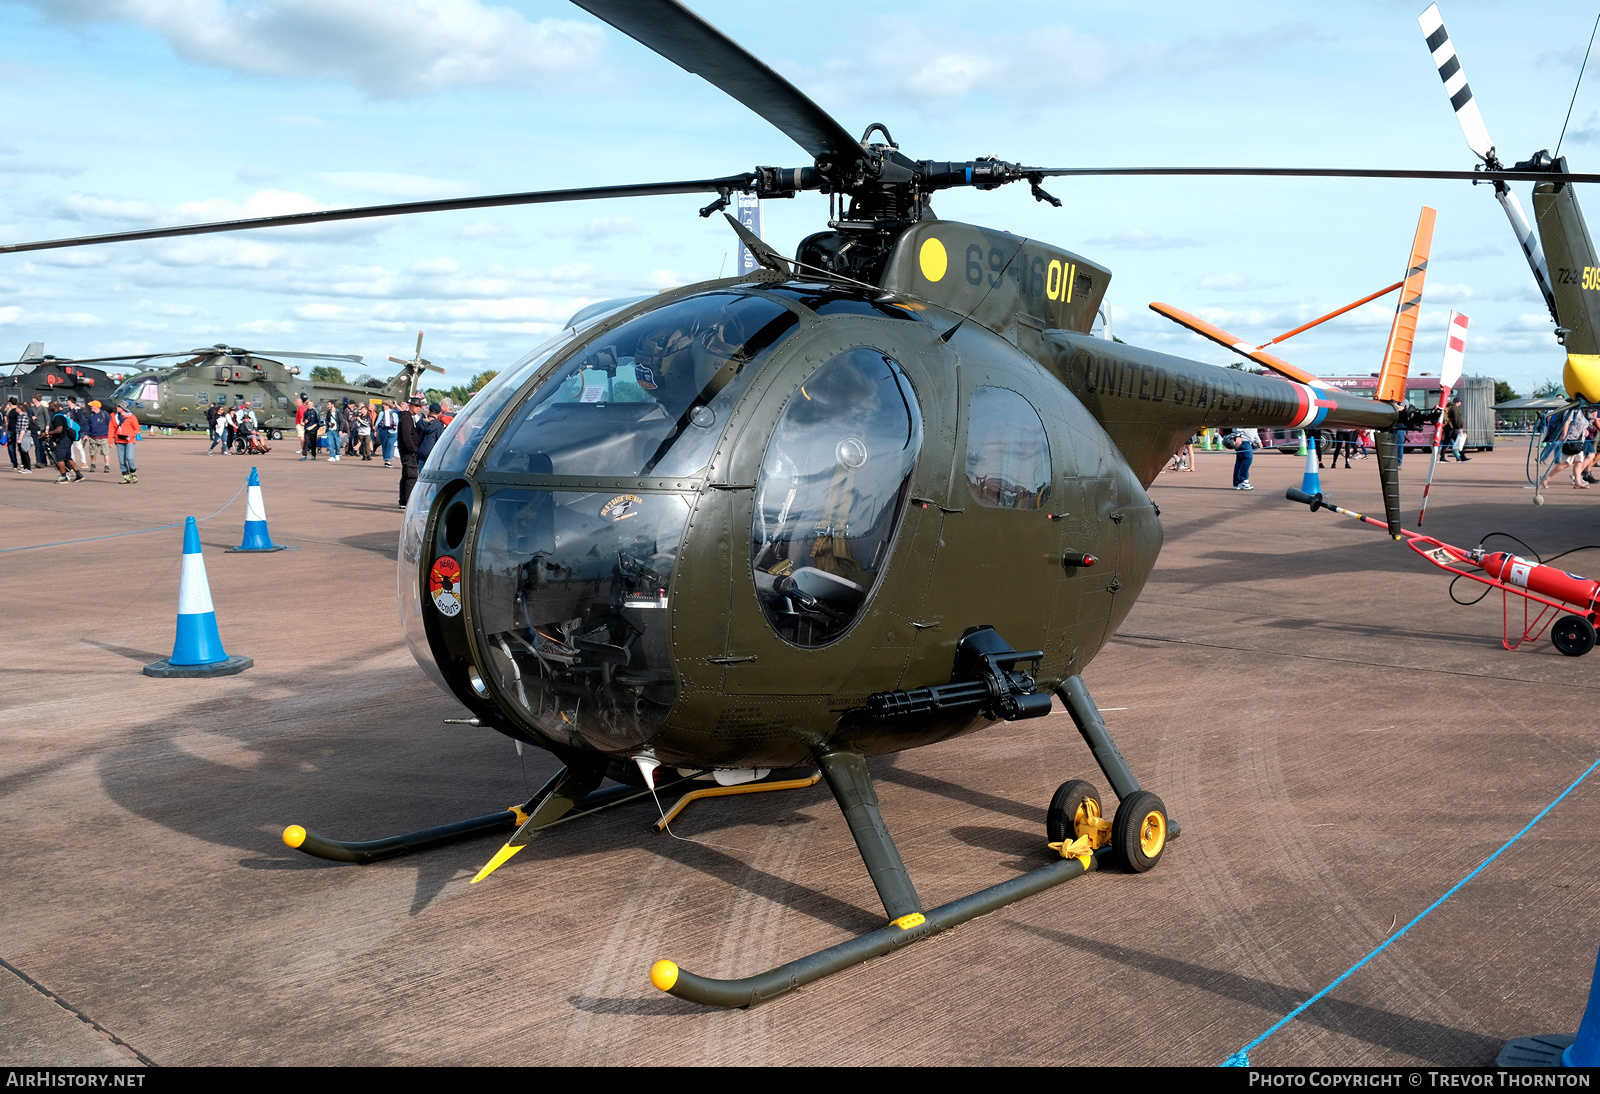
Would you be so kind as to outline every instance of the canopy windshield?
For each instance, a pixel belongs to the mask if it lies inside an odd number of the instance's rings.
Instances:
[[[691,475],[705,467],[735,401],[753,376],[759,361],[798,324],[795,314],[772,300],[735,293],[705,293],[649,312],[605,333],[557,369],[518,407],[484,468],[490,472],[595,475]]]

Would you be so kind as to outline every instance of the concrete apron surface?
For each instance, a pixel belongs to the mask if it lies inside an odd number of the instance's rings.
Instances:
[[[261,458],[205,457],[195,438],[143,442],[138,485],[104,473],[70,487],[0,469],[0,548],[103,535],[212,513],[260,466],[271,536],[301,551],[238,556],[245,499],[200,526],[211,589],[227,651],[256,658],[245,674],[213,680],[149,680],[139,669],[172,651],[182,529],[0,555],[8,589],[0,632],[0,1061],[19,1064],[564,1063],[1217,1064],[1405,924],[1519,829],[1599,756],[1600,656],[1564,658],[1542,637],[1514,653],[1500,648],[1500,595],[1468,608],[1450,602],[1446,578],[1376,530],[1283,501],[1304,460],[1258,454],[1250,494],[1228,490],[1232,454],[1201,454],[1195,474],[1165,473],[1152,485],[1168,541],[1143,599],[1085,677],[1130,765],[1184,827],[1150,874],[1096,873],[749,1012],[710,1011],[657,993],[646,976],[658,956],[705,975],[743,976],[882,925],[881,906],[826,787],[702,802],[657,836],[652,805],[633,806],[551,831],[480,886],[466,883],[499,845],[495,837],[367,867],[327,864],[286,849],[278,835],[289,822],[344,839],[370,838],[492,811],[524,798],[556,765],[488,731],[441,724],[464,711],[428,681],[403,645],[395,610],[396,466],[298,462],[292,437]],[[1599,945],[1599,775],[1456,896],[1253,1055],[1256,1064],[1486,1064],[1509,1037],[1576,1029]],[[873,762],[885,816],[925,902],[936,905],[1045,862],[1044,809],[1059,782],[1083,776],[1110,792],[1064,711]],[[1426,529],[1458,545],[1509,530],[1546,554],[1600,540],[1599,492],[1554,488],[1542,509],[1522,485],[1523,452],[1507,449],[1441,468]],[[1380,510],[1375,460],[1322,473],[1328,495],[1363,511]],[[1427,458],[1410,454],[1403,473],[1407,518],[1413,521]],[[1600,551],[1561,563],[1600,576]]]

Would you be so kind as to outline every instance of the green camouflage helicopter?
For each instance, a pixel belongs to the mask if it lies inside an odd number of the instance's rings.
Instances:
[[[762,267],[749,275],[686,286],[588,316],[502,372],[455,418],[422,471],[401,531],[399,582],[404,629],[419,664],[484,726],[555,754],[565,767],[525,803],[487,816],[362,844],[333,840],[292,825],[284,841],[312,855],[364,863],[494,831],[515,831],[478,880],[557,820],[644,796],[677,779],[709,774],[725,785],[757,784],[788,768],[819,768],[842,809],[889,922],[871,933],[741,980],[716,980],[659,961],[650,973],[657,988],[706,1005],[747,1007],[1113,862],[1139,872],[1154,867],[1179,829],[1156,794],[1142,788],[1109,736],[1080,675],[1118,628],[1146,583],[1163,542],[1159,511],[1145,490],[1178,445],[1204,425],[1376,428],[1387,521],[1399,532],[1397,426],[1416,428],[1427,415],[1400,401],[1408,352],[1390,354],[1374,400],[1351,397],[1274,358],[1285,379],[1227,370],[1090,335],[1111,276],[1108,269],[1063,247],[933,216],[938,190],[1025,182],[1042,202],[1046,177],[1088,174],[1235,174],[1549,181],[1546,168],[1430,170],[1028,167],[995,159],[914,161],[875,123],[858,140],[781,76],[674,0],[576,0],[579,6],[731,95],[801,145],[811,163],[712,178],[405,203],[11,245],[15,251],[434,211],[663,194],[713,193],[702,216],[725,209],[736,191],[783,199],[811,189],[829,194],[831,220],[786,258],[728,219]],[[922,904],[880,813],[865,759],[1048,713],[1060,697],[1119,801],[1115,809],[1086,781],[1064,782],[1050,804],[1046,834],[1060,855],[1017,878],[930,910]],[[1422,270],[1410,270],[1396,318],[1415,320]]]
[[[96,362],[129,361],[136,367],[132,374],[126,375],[111,393],[112,400],[129,403],[144,426],[207,431],[207,411],[212,405],[223,409],[245,403],[254,409],[259,427],[273,440],[294,429],[297,398],[303,392],[319,404],[327,400],[376,401],[387,399],[403,402],[417,390],[418,379],[428,371],[444,371],[420,356],[422,335],[419,331],[416,355],[411,360],[389,357],[404,368],[386,382],[367,386],[301,378],[301,367],[286,365],[277,358],[361,362],[362,356],[291,351],[251,351],[221,344],[185,352],[92,359]],[[166,358],[183,358],[176,364],[154,365],[150,362]]]

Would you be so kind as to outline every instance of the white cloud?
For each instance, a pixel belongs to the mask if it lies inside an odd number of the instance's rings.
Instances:
[[[302,194],[277,190],[262,190],[251,195],[242,203],[220,198],[182,203],[177,208],[178,215],[204,220],[234,220],[314,211],[327,207]]]
[[[1424,298],[1425,303],[1459,304],[1472,300],[1476,294],[1471,286],[1464,284],[1443,284],[1435,282],[1426,284]]]
[[[413,263],[410,267],[411,272],[421,274],[446,274],[458,272],[460,268],[459,264],[455,259],[448,257],[437,257],[432,259],[420,260]]]
[[[375,172],[322,172],[318,177],[342,189],[406,198],[454,197],[463,196],[470,190],[469,184],[452,180],[397,173]]]
[[[545,234],[552,237],[564,237],[573,238],[582,242],[596,242],[622,236],[633,236],[641,233],[641,227],[632,217],[605,217],[591,220],[582,225],[553,226],[545,230]]]
[[[1548,313],[1525,313],[1520,315],[1504,324],[1503,329],[1509,330],[1549,332],[1553,330],[1552,321]],[[1552,340],[1550,344],[1552,349],[1560,349]]]
[[[378,312],[401,318],[401,313],[421,316],[427,319],[468,320],[484,320],[493,322],[520,321],[558,322],[565,319],[571,310],[565,302],[554,302],[540,298],[518,297],[492,300],[472,300],[442,305],[383,305]]]
[[[1251,287],[1251,282],[1240,274],[1230,272],[1202,277],[1198,283],[1199,287],[1203,289],[1218,291],[1232,291],[1241,290]]]
[[[1073,98],[1131,79],[1144,80],[1254,64],[1279,49],[1314,36],[1305,27],[1274,27],[1255,34],[1191,39],[1169,43],[1117,41],[1059,25],[1038,27],[1025,35],[972,32],[953,38],[906,19],[883,20],[875,30],[851,36],[871,44],[859,57],[829,62],[801,76],[800,85],[816,91],[819,99],[840,104],[889,96],[925,112],[940,113],[968,95],[990,93],[1031,106]],[[1071,71],[1069,90],[1063,90],[1060,73]]]
[[[56,161],[23,157],[15,155],[0,154],[0,175],[15,174],[38,174],[62,176],[70,176],[84,173],[85,167]]]
[[[203,266],[221,268],[266,269],[279,265],[280,253],[278,248],[236,236],[214,236],[184,239],[162,245],[156,254],[155,261],[164,266],[189,267]]]
[[[605,46],[600,24],[591,20],[543,19],[533,23],[509,7],[472,0],[30,0],[46,17],[59,21],[130,22],[162,36],[179,56],[219,67],[268,76],[339,79],[379,96],[402,97],[455,87],[536,83],[578,73],[593,65]]]
[[[145,201],[113,198],[76,192],[63,196],[51,211],[57,217],[73,220],[108,220],[129,223],[149,223],[159,219],[159,209],[154,205]]]
[[[332,320],[341,319],[350,314],[350,309],[339,305],[321,304],[310,304],[294,309],[294,314],[301,318],[311,320]]]
[[[1175,237],[1163,236],[1140,229],[1131,229],[1108,236],[1089,239],[1085,242],[1092,245],[1137,250],[1161,250],[1201,246],[1200,242],[1186,237]]]
[[[93,248],[72,248],[52,251],[36,252],[28,260],[30,265],[36,264],[46,266],[77,268],[99,267],[109,265],[112,256],[104,250]]]

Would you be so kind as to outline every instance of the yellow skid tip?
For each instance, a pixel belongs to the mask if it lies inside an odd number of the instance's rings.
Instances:
[[[511,857],[521,850],[524,845],[514,846],[507,844],[500,849],[490,861],[478,873],[472,880],[472,884],[478,883],[495,871]]]
[[[282,832],[282,840],[290,848],[298,849],[304,842],[307,836],[307,831],[302,825],[290,825]]]
[[[651,983],[658,989],[665,992],[670,991],[675,984],[679,973],[679,967],[670,960],[663,959],[658,961],[651,967],[650,974]]]

